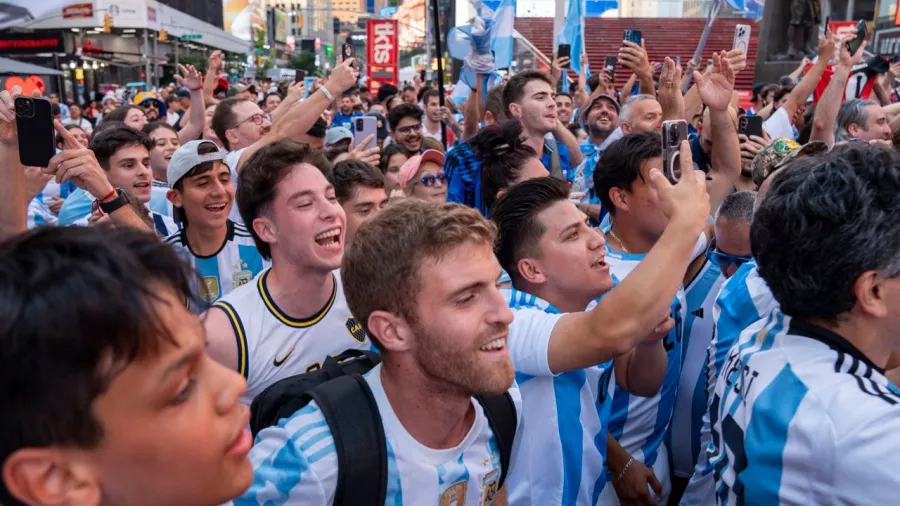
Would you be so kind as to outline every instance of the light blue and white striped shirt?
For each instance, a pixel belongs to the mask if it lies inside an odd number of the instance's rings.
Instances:
[[[500,453],[494,434],[480,404],[473,398],[472,403],[476,413],[474,423],[461,443],[452,448],[438,450],[426,447],[413,438],[400,423],[385,393],[381,380],[382,365],[378,365],[364,376],[376,401],[385,431],[388,466],[386,505],[396,506],[447,505],[493,505],[501,474]],[[234,506],[328,505],[333,503],[337,484],[338,464],[333,435],[317,405],[312,402],[291,416],[260,432],[249,456],[254,469],[254,481],[244,495],[233,502]],[[515,403],[521,429],[521,398],[514,382],[509,391]]]
[[[533,375],[517,372],[516,378],[522,397],[524,422],[518,455],[521,460],[507,482],[509,505],[557,505],[592,504],[596,502],[603,484],[603,465],[606,459],[606,437],[615,383],[612,360],[596,366],[555,375]],[[516,311],[516,318],[526,314],[523,310],[536,310],[555,315],[563,314],[548,302],[530,294],[512,288],[500,290],[510,307]]]
[[[664,340],[667,359],[667,369],[661,389],[655,396],[647,398],[633,395],[616,386],[612,408],[609,432],[634,458],[653,470],[657,478],[663,485],[664,494],[661,498],[664,502],[670,491],[668,457],[658,459],[664,435],[672,416],[681,369],[682,344],[684,315],[687,304],[684,292],[680,287],[671,305],[671,316],[676,323]],[[647,255],[618,252],[607,244],[607,261],[615,279],[624,280]],[[615,492],[608,490],[601,496],[601,504],[618,504]],[[606,473],[607,481],[612,479],[607,469]]]
[[[900,392],[866,356],[843,337],[826,329],[795,320],[775,309],[760,328],[745,330],[728,355],[716,383],[710,407],[713,436],[709,452],[716,483],[716,503],[723,504],[896,504],[900,478],[900,439]]]
[[[685,289],[687,305],[684,323],[684,340],[682,346],[682,368],[672,420],[665,439],[673,474],[683,478],[688,478],[692,475],[700,447],[700,434],[703,416],[707,408],[707,377],[706,372],[707,351],[714,334],[713,310],[716,297],[725,279],[719,267],[706,260],[703,266]]]
[[[706,368],[706,384],[705,397],[707,406],[720,371],[723,369],[726,357],[742,332],[758,322],[761,326],[764,319],[779,306],[765,282],[759,274],[754,260],[740,266],[733,276],[723,283],[713,308],[713,317],[716,328],[714,337],[707,351]],[[683,506],[704,506],[715,501],[712,469],[707,458],[707,449],[711,441],[709,414],[708,408],[703,416],[700,432],[700,447],[693,474],[680,503]]]
[[[183,228],[166,238],[166,242],[174,247],[181,257],[193,267],[198,277],[196,294],[205,307],[196,308],[200,312],[206,309],[220,298],[239,286],[248,283],[261,271],[271,266],[271,262],[262,258],[249,231],[243,226],[228,220],[226,237],[225,241],[217,252],[208,256],[200,256],[193,252],[187,239],[187,229]]]

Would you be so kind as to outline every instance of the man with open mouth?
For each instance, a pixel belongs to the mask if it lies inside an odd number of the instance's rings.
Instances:
[[[279,140],[260,149],[241,168],[237,197],[240,213],[263,259],[271,262],[271,268],[264,270],[251,282],[226,295],[207,311],[204,324],[207,330],[210,354],[221,363],[242,373],[248,381],[248,390],[242,399],[247,404],[267,387],[280,379],[318,369],[326,357],[351,349],[370,349],[371,345],[366,333],[352,316],[345,299],[339,272],[346,238],[346,218],[332,185],[326,177],[332,170],[322,151],[312,151],[308,145],[289,140]]]
[[[167,169],[168,197],[173,207],[174,219],[182,225],[181,229],[167,238],[166,242],[174,246],[193,267],[199,277],[197,289],[198,298],[204,309],[237,287],[247,283],[271,263],[261,256],[249,232],[243,225],[232,222],[228,217],[234,202],[235,191],[229,167],[223,161],[227,153],[210,140],[189,142],[177,149],[172,156]]]

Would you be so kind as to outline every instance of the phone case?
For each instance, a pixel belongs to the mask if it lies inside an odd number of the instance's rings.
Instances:
[[[624,39],[629,41],[637,45],[641,45],[642,36],[642,32],[639,30],[634,30],[628,29],[630,30],[625,30]]]
[[[607,56],[605,59],[604,69],[611,74],[615,73],[615,68],[617,61],[617,56]]]
[[[762,137],[762,118],[758,116],[745,116],[740,118],[738,132],[748,136],[757,136]]]
[[[671,182],[675,183],[679,180],[681,175],[680,160],[680,145],[682,140],[686,140],[688,136],[687,131],[687,123],[683,120],[665,121],[662,126],[662,140],[665,175]]]
[[[733,45],[733,49],[742,49],[745,55],[748,54],[748,50],[751,32],[751,26],[740,24],[735,26],[735,31]]]
[[[353,118],[354,136],[354,146],[358,146],[367,137],[371,135],[374,137],[371,141],[365,148],[366,150],[377,146],[377,118],[370,116],[359,117]]]
[[[50,103],[48,99],[35,97],[20,97],[15,100],[16,119],[18,138],[19,155],[21,163],[26,166],[47,167],[51,158],[55,155],[54,138],[55,129],[54,129]]]

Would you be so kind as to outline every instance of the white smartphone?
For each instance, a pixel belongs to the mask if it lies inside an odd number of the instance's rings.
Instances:
[[[739,24],[735,26],[735,30],[733,44],[733,49],[742,49],[745,55],[747,55],[749,46],[751,31],[751,26],[747,25]]]
[[[377,118],[370,116],[361,116],[359,117],[353,118],[354,142],[354,146],[357,147],[369,136],[373,136],[371,140],[364,149],[370,149],[377,146]]]

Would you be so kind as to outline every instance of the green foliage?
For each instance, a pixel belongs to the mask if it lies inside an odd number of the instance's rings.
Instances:
[[[315,53],[308,51],[302,51],[295,54],[291,59],[291,65],[293,69],[304,70],[311,76],[315,75],[319,76],[321,75],[320,71],[315,64]]]

